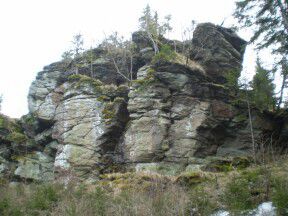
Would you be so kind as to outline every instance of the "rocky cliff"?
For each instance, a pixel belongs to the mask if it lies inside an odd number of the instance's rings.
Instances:
[[[134,61],[133,81],[129,84],[116,72],[111,62],[105,57],[105,53],[100,47],[93,50],[96,57],[92,64],[93,73],[88,72],[90,67],[84,59],[78,58],[79,74],[75,75],[69,62],[62,61],[47,66],[39,73],[31,86],[28,98],[30,113],[12,126],[11,120],[5,117],[0,117],[5,121],[10,122],[10,126],[0,122],[0,174],[15,179],[20,179],[45,181],[61,178],[78,178],[92,182],[102,173],[131,170],[138,171],[151,171],[173,175],[185,170],[216,169],[209,164],[227,161],[235,164],[239,158],[249,158],[252,154],[251,134],[246,103],[225,85],[227,74],[239,77],[246,43],[231,30],[208,23],[197,26],[192,42],[191,47],[190,59],[187,61],[181,53],[182,42],[177,42],[178,53],[172,61],[158,61],[152,64],[153,50],[151,44],[143,32],[137,32],[132,35],[136,46],[136,55]],[[263,137],[273,135],[279,146],[286,142],[285,132],[286,128],[285,118],[266,112],[261,112],[255,108],[252,112],[253,127],[256,140],[260,142]],[[176,44],[165,39],[165,43]]]

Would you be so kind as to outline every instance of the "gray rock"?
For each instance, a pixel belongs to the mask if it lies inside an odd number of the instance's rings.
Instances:
[[[31,154],[25,155],[21,157],[17,158],[18,162],[19,163],[17,168],[14,173],[14,175],[20,178],[39,181],[50,181],[54,179],[53,164],[53,158],[50,157],[41,152],[34,152]]]
[[[34,137],[34,139],[37,144],[44,145],[49,143],[52,139],[52,129],[50,129],[52,128],[48,129],[38,134]]]
[[[239,77],[242,66],[242,62],[245,49],[247,42],[242,39],[238,36],[230,29],[215,25],[211,23],[204,23],[198,25],[195,30],[193,34],[191,58],[197,61],[203,66],[207,73],[214,81],[222,83],[225,82],[225,77],[227,73],[234,73],[235,77]]]
[[[45,71],[38,74],[37,78],[32,84],[29,91],[28,99],[29,111],[40,119],[46,120],[48,121],[53,119],[57,105],[59,101],[60,95],[56,92],[52,91],[58,86],[60,80],[61,80],[63,75],[62,72],[58,71]]]
[[[138,172],[142,172],[152,174],[150,173],[154,174],[155,173],[163,175],[174,176],[180,174],[183,170],[184,172],[184,166],[181,164],[169,163],[165,163],[159,162],[161,163],[157,163],[153,162],[155,163],[140,163],[135,166],[135,171]]]

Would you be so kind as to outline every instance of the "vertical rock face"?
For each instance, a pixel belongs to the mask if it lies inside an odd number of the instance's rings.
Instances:
[[[55,160],[55,168],[60,169],[68,169],[73,168],[76,173],[86,174],[88,172],[96,169],[100,162],[99,147],[99,138],[103,135],[105,127],[105,122],[102,121],[102,112],[105,105],[97,100],[97,95],[88,95],[79,92],[78,94],[64,100],[56,109],[56,114],[54,119],[55,123],[53,129],[52,138],[57,140],[61,145],[58,150]],[[69,97],[70,92],[63,95]]]
[[[129,94],[129,99],[128,108],[131,118],[125,134],[124,144],[125,159],[130,162],[150,162],[157,161],[164,157],[165,141],[164,141],[167,136],[168,130],[170,124],[169,113],[166,112],[171,105],[171,101],[169,101],[170,95],[170,91],[162,83],[153,83],[144,79],[139,79],[145,83],[143,85],[134,85]],[[151,68],[147,68],[148,71]]]
[[[124,86],[104,85],[100,82],[85,76],[77,75],[69,79],[62,79],[63,73],[56,71],[48,71],[38,76],[38,79],[32,84],[29,96],[31,114],[37,119],[45,123],[49,122],[50,131],[49,138],[43,141],[42,144],[48,154],[54,151],[54,157],[52,169],[56,173],[58,177],[65,176],[74,175],[83,179],[95,179],[99,173],[105,166],[105,159],[114,157],[116,149],[116,141],[122,134],[123,129],[128,118],[128,114],[123,105],[128,92],[128,88]],[[47,129],[42,132],[34,137],[39,137],[47,136]],[[38,138],[38,143],[42,140]],[[52,101],[51,98],[57,98]]]
[[[21,120],[25,133],[9,129],[0,124],[0,176],[10,172],[14,172],[14,178],[43,181],[58,178],[68,179],[73,176],[84,180],[95,180],[100,173],[133,168],[137,171],[150,170],[159,170],[174,174],[185,169],[193,170],[204,166],[216,158],[251,155],[251,141],[248,117],[245,104],[236,102],[224,84],[227,74],[232,73],[237,77],[240,71],[246,42],[228,29],[208,23],[197,26],[192,43],[191,60],[186,61],[185,57],[178,53],[174,60],[152,64],[151,59],[154,54],[151,44],[143,32],[133,33],[133,39],[137,46],[135,64],[137,79],[127,86],[118,84],[124,83],[106,58],[101,48],[95,50],[97,58],[92,64],[92,72],[83,59],[76,59],[84,65],[77,69],[80,74],[72,75],[71,65],[63,62],[52,64],[40,72],[31,86],[28,98],[30,113]],[[285,120],[264,114],[252,108],[253,125],[256,139],[260,139],[263,134],[275,131],[282,136],[282,141],[287,139],[283,135],[286,127]],[[17,157],[11,158],[15,153]],[[86,76],[88,74],[94,78]]]
[[[48,73],[49,72],[42,71],[44,72],[39,73],[37,77],[37,80],[33,82],[30,88],[29,94],[28,98],[29,112],[35,114],[40,119],[49,121],[53,120],[55,114],[56,108],[60,100],[60,95],[56,92],[54,90],[57,86],[59,81],[63,75],[61,71],[52,71]]]

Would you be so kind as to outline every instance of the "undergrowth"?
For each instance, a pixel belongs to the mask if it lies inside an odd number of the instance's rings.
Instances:
[[[77,182],[72,182],[67,185],[57,183],[49,184],[9,184],[4,182],[0,186],[0,215],[6,216],[10,215],[15,216],[42,215],[71,216],[82,215],[87,216],[98,215],[102,216],[143,215],[167,216],[172,215],[186,216],[190,215],[201,216],[211,215],[218,210],[223,209],[227,210],[233,215],[247,215],[249,211],[266,201],[272,201],[277,210],[277,215],[288,215],[288,190],[287,175],[282,168],[256,166],[247,168],[241,171],[237,170],[229,172],[214,173],[200,172],[186,173],[175,177],[149,173],[124,173],[102,174],[98,182],[92,185],[88,185]]]

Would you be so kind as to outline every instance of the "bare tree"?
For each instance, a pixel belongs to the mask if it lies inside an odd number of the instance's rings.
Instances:
[[[182,33],[182,42],[183,40],[182,53],[185,55],[186,59],[186,65],[188,65],[188,62],[190,58],[190,55],[192,47],[192,43],[193,33],[195,29],[196,25],[197,24],[195,20],[192,20],[191,25],[186,28],[185,29]]]
[[[130,82],[133,80],[133,48],[134,50],[133,44],[131,40],[125,42],[123,36],[119,36],[117,32],[114,32],[114,33],[107,37],[105,34],[105,39],[102,45],[106,51],[107,52],[107,56],[112,63],[113,63],[116,73],[117,73],[127,81]]]

